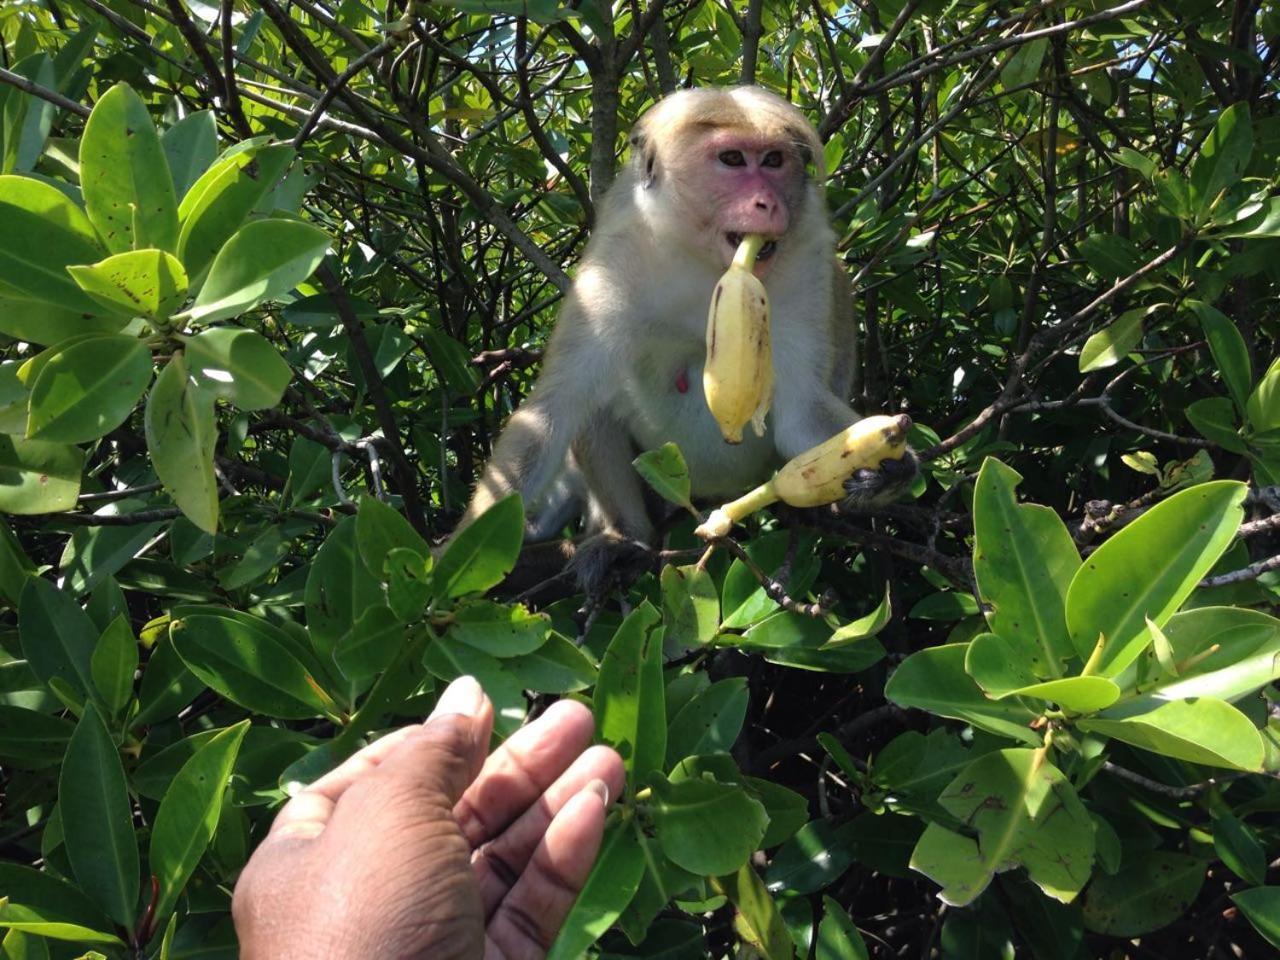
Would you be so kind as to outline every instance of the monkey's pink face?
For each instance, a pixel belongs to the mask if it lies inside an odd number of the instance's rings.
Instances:
[[[700,171],[697,201],[709,215],[705,218],[711,235],[708,239],[727,268],[744,234],[757,233],[770,238],[759,254],[755,273],[763,275],[789,228],[794,207],[803,193],[804,171],[792,145],[752,138],[734,130],[712,133],[704,142],[699,163]]]

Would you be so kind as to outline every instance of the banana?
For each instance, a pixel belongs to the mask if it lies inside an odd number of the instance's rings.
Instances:
[[[765,238],[752,233],[744,237],[729,268],[718,281],[709,308],[703,383],[707,404],[727,443],[741,443],[744,425],[750,421],[758,437],[764,434],[764,419],[772,400],[774,382],[770,336],[768,297],[763,284],[751,271]]]
[[[906,438],[912,424],[907,414],[894,416],[878,415],[862,419],[825,441],[791,459],[768,481],[741,497],[714,510],[694,532],[705,539],[714,539],[726,536],[734,524],[755,511],[779,500],[796,507],[813,507],[835,502],[843,497],[845,481],[861,468],[877,469],[884,460],[900,460],[907,451]]]

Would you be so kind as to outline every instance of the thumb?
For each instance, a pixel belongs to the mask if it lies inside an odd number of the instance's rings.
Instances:
[[[457,679],[445,690],[430,718],[412,731],[380,764],[370,779],[378,783],[379,787],[410,791],[425,799],[441,802],[450,810],[479,773],[487,757],[493,722],[493,706],[475,679],[465,675]]]

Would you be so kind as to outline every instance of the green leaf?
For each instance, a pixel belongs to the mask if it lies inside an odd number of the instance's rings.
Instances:
[[[1253,723],[1239,710],[1224,701],[1209,697],[1177,700],[1170,700],[1167,691],[1124,701],[1078,724],[1081,730],[1099,733],[1166,756],[1207,765],[1253,771],[1261,770],[1264,753],[1263,741]]]
[[[36,568],[7,524],[0,522],[0,599],[12,606],[16,607],[28,576],[35,572]]]
[[[1247,346],[1236,325],[1224,314],[1209,304],[1192,300],[1185,305],[1198,317],[1220,375],[1239,411],[1244,412],[1252,379],[1252,369]]]
[[[664,643],[668,652],[691,650],[712,641],[719,626],[720,614],[719,597],[713,580],[706,570],[695,565],[679,566],[667,563],[662,569],[660,577],[665,631]]]
[[[609,929],[630,903],[639,887],[645,868],[644,858],[633,823],[628,819],[614,819],[607,825],[603,841],[590,875],[573,905],[547,955],[547,960],[578,960],[595,941]]]
[[[1214,847],[1220,858],[1236,875],[1249,884],[1260,886],[1266,882],[1267,860],[1266,852],[1255,831],[1227,811],[1222,811],[1214,818],[1213,827]]]
[[[348,632],[337,641],[333,651],[334,660],[344,676],[358,684],[370,680],[389,666],[406,643],[406,626],[387,606],[380,605],[367,608]]]
[[[142,341],[128,335],[104,334],[88,337],[55,352],[41,368],[32,385],[29,405],[28,438],[53,442],[80,443],[99,438],[124,422],[137,405],[152,378],[151,354]]]
[[[100,316],[69,310],[64,307],[32,298],[16,289],[0,284],[0,332],[24,342],[40,345],[53,345],[78,335],[89,333],[115,333],[129,323],[129,316],[117,313],[107,313],[99,308]]]
[[[495,708],[495,733],[504,740],[521,727],[527,712],[528,706],[523,690],[510,667],[510,661],[500,660],[469,646],[449,642],[447,638],[432,642],[427,648],[422,662],[430,673],[448,683],[462,675],[471,675],[481,684]]]
[[[686,757],[714,753],[729,753],[741,731],[746,715],[749,698],[745,678],[730,678],[714,683],[696,695],[680,709],[671,722],[667,737],[666,768],[670,769],[678,762]]]
[[[1157,162],[1130,148],[1120,147],[1112,155],[1112,159],[1122,166],[1135,170],[1147,180],[1151,180],[1157,172],[1158,167]]]
[[[272,344],[261,335],[251,330],[233,327],[220,327],[206,330],[192,337],[180,337],[185,346],[185,359],[197,383],[208,392],[228,401],[240,410],[260,410],[278,406],[292,375],[289,366]]]
[[[762,653],[769,662],[804,669],[848,673],[858,672],[878,662],[885,654],[883,646],[874,640],[832,647],[826,645],[832,636],[832,630],[824,621],[789,611],[778,611],[750,628],[738,643],[739,649]],[[729,639],[727,634],[721,640]]]
[[[37,769],[61,763],[75,725],[62,718],[12,705],[0,704],[0,762],[21,769]]]
[[[668,501],[696,513],[690,499],[691,485],[688,467],[678,446],[669,442],[657,449],[645,452],[632,461],[633,466],[651,488]]]
[[[1094,832],[1090,818],[1067,778],[1040,751],[1014,748],[986,754],[967,766],[938,797],[940,805],[977,834],[977,840],[955,832],[937,822],[929,823],[913,854],[910,866],[942,884],[941,899],[954,906],[963,906],[976,900],[995,874],[1021,866],[1046,895],[1070,903],[1089,880],[1094,856]]]
[[[1045,55],[1048,49],[1048,37],[1035,39],[1017,46],[1005,61],[1000,70],[1000,81],[1004,88],[1008,90],[1024,86],[1034,81],[1038,75]]]
[[[1150,641],[1146,617],[1162,627],[1196,587],[1231,542],[1242,519],[1242,505],[1248,487],[1233,481],[1213,481],[1179,492],[1148,511],[1102,545],[1077,572],[1067,593],[1066,618],[1077,653],[1087,661],[1101,637],[1105,640],[1093,663],[1094,673],[1114,677],[1141,654]]]
[[[0,909],[0,928],[16,929],[52,939],[73,940],[89,944],[122,945],[111,931],[111,922],[89,898],[76,886],[51,873],[39,871],[10,861],[0,861],[0,888],[9,901],[7,907]]]
[[[0,281],[26,297],[81,315],[88,321],[106,316],[119,315],[119,311],[107,311],[79,288],[66,271],[66,265],[92,263],[102,259],[105,253],[84,213],[63,193],[49,184],[26,177],[0,176],[0,222],[5,224],[4,236],[0,241]]]
[[[171,254],[158,249],[143,249],[116,254],[92,265],[67,267],[74,281],[90,296],[108,310],[128,315],[140,315],[162,323],[186,301],[188,283],[187,275],[179,260]]]
[[[989,732],[1035,745],[1039,745],[1039,738],[1028,726],[1039,714],[1015,698],[996,701],[986,697],[964,668],[969,644],[952,644],[921,650],[903,660],[884,688],[886,698],[904,707],[915,707],[943,716],[966,721]]]
[[[301,221],[272,219],[250,222],[239,229],[220,249],[209,268],[209,273],[192,307],[182,316],[192,324],[208,324],[238,315],[265,301],[279,298],[308,278],[319,265],[330,245],[330,238],[323,230]]]
[[[1017,503],[1015,489],[1023,477],[996,459],[985,459],[974,487],[973,511],[975,536],[974,571],[980,594],[989,607],[986,616],[993,632],[1007,643],[1018,665],[1036,677],[1059,677],[1063,663],[1075,653],[1066,626],[1064,607],[1068,588],[1080,565],[1080,557],[1070,534],[1056,512],[1044,506]]]
[[[889,622],[892,616],[892,608],[890,583],[886,580],[884,597],[874,610],[867,614],[838,628],[823,645],[825,649],[836,649],[878,635]]]
[[[1246,447],[1238,432],[1239,426],[1235,409],[1231,400],[1225,397],[1210,397],[1193,402],[1184,409],[1185,416],[1202,436],[1226,450],[1237,453],[1245,453]]]
[[[329,655],[345,634],[353,628],[366,609],[384,605],[385,599],[381,585],[365,566],[357,551],[357,517],[346,517],[331,530],[311,562],[304,594],[309,632],[313,646],[323,654]]]
[[[1182,853],[1162,851],[1146,851],[1142,856],[1130,858],[1115,875],[1098,875],[1091,884],[1084,903],[1084,920],[1088,930],[1113,936],[1135,937],[1160,929],[1182,916],[1195,900],[1202,886],[1205,874],[1205,862]]]
[[[388,605],[399,619],[407,624],[420,620],[432,598],[431,559],[406,548],[395,548],[388,553],[385,563],[387,584],[386,595]]]
[[[132,697],[134,674],[138,665],[137,641],[125,615],[121,613],[101,635],[91,657],[91,672],[95,686],[104,703],[112,714],[118,714]]]
[[[593,699],[597,730],[601,739],[619,751],[626,765],[628,783],[634,791],[644,784],[653,773],[661,772],[666,754],[667,729],[662,671],[662,637],[652,629],[660,619],[658,612],[646,601],[633,610],[616,632],[602,660]]]
[[[256,144],[234,153],[230,153],[209,166],[184,194],[179,210],[181,225],[176,251],[193,279],[201,277],[223,246],[242,225],[251,212],[275,185],[295,156],[293,148],[286,144]]]
[[[562,694],[583,690],[595,683],[598,668],[590,657],[571,641],[554,631],[537,650],[525,655],[508,659],[505,664],[523,688],[539,693]]]
[[[1081,349],[1078,362],[1078,371],[1085,373],[1113,366],[1125,358],[1140,342],[1143,332],[1143,322],[1152,311],[1150,307],[1131,309],[1123,313],[1110,325],[1089,337]]]
[[[1172,661],[1182,664],[1176,676],[1164,676],[1152,651],[1134,665],[1134,682],[1144,694],[1159,695],[1167,699],[1182,699],[1206,696],[1234,702],[1280,678],[1280,621],[1259,611],[1227,607],[1205,607],[1177,613],[1165,626],[1164,633],[1169,642]]]
[[[447,636],[450,640],[462,642],[498,658],[512,657],[528,654],[540,647],[551,632],[551,619],[547,614],[531,612],[521,604],[506,605],[484,600],[474,600],[456,608]]]
[[[1246,405],[1246,412],[1249,423],[1255,433],[1261,433],[1280,428],[1280,356],[1271,365],[1250,396]]]
[[[493,505],[472,523],[454,536],[436,565],[433,582],[436,595],[445,600],[473,593],[480,593],[499,583],[513,568],[518,557],[524,534],[524,517],[523,504],[518,494],[512,494]]]
[[[133,925],[139,892],[139,859],[134,833],[132,810],[122,764],[117,749],[96,707],[89,703],[71,738],[59,777],[58,797],[66,853],[80,885],[115,922],[129,929]]]
[[[1169,215],[1183,221],[1193,220],[1194,213],[1190,188],[1185,177],[1176,168],[1167,168],[1160,171],[1152,178],[1159,204],[1163,211]]]
[[[1201,221],[1208,219],[1211,209],[1219,200],[1219,195],[1240,183],[1253,150],[1254,141],[1248,103],[1241,102],[1229,106],[1219,114],[1214,129],[1203,143],[1191,170],[1191,183],[1197,206],[1197,212]]]
[[[218,484],[214,469],[214,451],[217,440],[217,428],[213,407],[213,397],[199,388],[189,374],[182,352],[178,350],[163,368],[147,400],[144,422],[148,451],[157,476],[177,505],[191,522],[207,533],[216,533],[219,513]]]
[[[358,550],[368,570],[377,578],[382,578],[387,554],[394,549],[408,549],[424,557],[430,554],[429,546],[401,513],[368,493],[361,497],[357,512],[356,539]]]
[[[823,895],[823,918],[819,926],[815,956],[815,960],[870,960],[870,955],[862,937],[849,915],[836,901],[829,896]]]
[[[1231,894],[1232,900],[1261,936],[1273,946],[1280,948],[1280,887],[1260,887]]]
[[[29,577],[20,598],[18,609],[19,634],[23,655],[33,673],[47,685],[56,679],[68,685],[82,697],[86,697],[93,688],[91,660],[99,633],[93,623],[70,595],[42,578]]]
[[[175,252],[178,235],[177,203],[167,160],[145,103],[126,83],[118,83],[100,97],[85,125],[80,144],[80,173],[87,214],[111,254],[151,247]]]
[[[1140,249],[1129,239],[1119,234],[1093,234],[1081,240],[1080,251],[1091,269],[1105,280],[1117,280],[1125,277],[1139,269],[1145,261]]]
[[[165,131],[160,138],[173,181],[176,195],[183,199],[190,188],[217,157],[217,134],[216,117],[213,110],[203,110],[188,115]]]
[[[226,698],[253,712],[280,719],[307,719],[328,713],[330,705],[312,674],[289,648],[289,641],[279,635],[283,632],[266,621],[242,615],[235,617],[203,612],[175,619],[170,628],[171,641],[187,667],[207,685]]]
[[[665,855],[678,866],[699,876],[720,876],[734,872],[747,863],[752,852],[757,849],[765,833],[767,818],[763,805],[739,785],[722,783],[709,779],[695,779],[672,783],[659,774],[653,778],[653,795],[650,802],[650,811],[659,842]]]
[[[162,919],[173,909],[178,897],[206,850],[218,824],[225,792],[242,742],[251,722],[246,719],[217,733],[184,764],[171,783],[155,815],[151,833],[149,860],[150,867],[160,884],[160,896],[154,913]]]
[[[14,88],[5,96],[0,94],[0,172],[33,170],[43,151],[57,109],[56,105]],[[47,53],[40,52],[27,57],[12,65],[12,72],[47,89],[57,87],[56,64]]]
[[[73,509],[79,495],[85,452],[73,445],[25,439],[0,433],[0,512],[19,515],[52,513]]]
[[[754,952],[765,960],[791,960],[795,954],[790,935],[775,902],[750,863],[744,863],[735,873],[716,878],[713,882],[715,888],[726,895],[736,908],[734,927],[741,939],[754,948]]]
[[[1057,703],[1062,709],[1075,713],[1092,713],[1109,706],[1119,699],[1122,690],[1115,682],[1104,677],[1084,676],[1061,678],[1040,682],[1026,670],[1021,654],[1015,651],[1008,642],[995,634],[985,633],[976,637],[970,642],[965,661],[965,670],[989,696],[999,699],[1009,696],[1020,696]]]
[[[814,820],[804,826],[774,855],[765,876],[770,891],[776,894],[803,895],[816,892],[835,883],[854,862],[856,853],[852,838],[852,825],[848,823],[838,826],[827,820]]]

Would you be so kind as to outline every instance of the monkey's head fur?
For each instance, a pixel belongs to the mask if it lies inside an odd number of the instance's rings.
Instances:
[[[825,179],[821,141],[809,120],[790,102],[759,87],[745,86],[723,89],[691,89],[675,93],[656,104],[637,122],[631,137],[632,155],[626,183],[654,235],[721,269],[727,267],[743,234],[760,233],[769,238],[758,262],[757,273],[766,273],[772,261],[785,259],[789,237],[808,228],[810,218],[823,225],[820,183]]]

